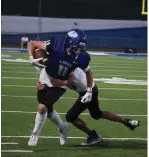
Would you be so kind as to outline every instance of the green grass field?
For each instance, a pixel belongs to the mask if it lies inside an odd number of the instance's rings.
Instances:
[[[103,110],[107,110],[124,116],[130,118],[140,120],[141,126],[134,131],[131,131],[127,128],[124,125],[102,119],[97,121],[93,119],[88,115],[81,115],[82,119],[87,122],[88,126],[95,129],[105,138],[103,143],[90,147],[81,147],[79,144],[87,137],[84,133],[78,130],[70,124],[69,130],[68,141],[66,145],[62,146],[59,143],[59,133],[56,127],[51,122],[47,121],[40,134],[39,142],[37,147],[28,147],[27,143],[32,130],[37,109],[36,90],[35,86],[39,75],[34,68],[28,63],[4,61],[3,59],[28,59],[27,53],[2,53],[1,70],[1,83],[2,103],[1,108],[2,112],[1,117],[2,124],[1,137],[2,146],[1,144],[2,157],[77,157],[147,157],[147,84],[139,85],[133,85],[131,80],[143,80],[139,82],[145,82],[147,79],[147,58],[140,58],[101,56],[92,57],[91,66],[94,72],[94,78],[99,79],[103,78],[110,79],[113,77],[128,79],[124,82],[131,82],[130,84],[119,84],[105,83],[102,81],[95,81],[100,91],[100,106]],[[61,115],[64,121],[65,119],[65,114],[73,104],[77,95],[74,91],[67,91],[65,95],[53,106]],[[29,152],[22,152],[24,151],[31,151]]]

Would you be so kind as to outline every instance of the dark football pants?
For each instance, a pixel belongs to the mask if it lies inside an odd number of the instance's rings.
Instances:
[[[80,95],[78,99],[77,99],[75,103],[72,107],[67,113],[66,115],[66,119],[68,122],[72,122],[76,120],[81,113],[85,110],[88,109],[90,114],[93,117],[91,118],[97,119],[101,118],[102,114],[102,112],[99,107],[98,94],[98,89],[96,85],[95,86],[92,91],[93,93],[91,102],[87,103],[81,103],[81,100],[82,96],[87,92],[81,93],[80,94]]]
[[[48,109],[48,114],[52,112],[53,110],[53,104],[64,94],[66,90],[62,88],[56,87],[50,87],[46,86],[44,89],[37,91],[37,96],[38,102],[45,105]]]

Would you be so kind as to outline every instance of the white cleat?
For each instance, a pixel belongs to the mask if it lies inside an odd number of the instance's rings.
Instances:
[[[37,146],[38,140],[38,134],[33,134],[32,132],[32,136],[31,134],[30,138],[28,142],[28,146]]]
[[[68,125],[65,121],[64,124],[64,125],[62,130],[59,130],[60,134],[60,144],[63,145],[66,143],[68,131]]]
[[[135,130],[136,128],[140,126],[140,121],[137,120],[125,119],[125,124],[124,122],[125,126],[126,126],[131,130]]]

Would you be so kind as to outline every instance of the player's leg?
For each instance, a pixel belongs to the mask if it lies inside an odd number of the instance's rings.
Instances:
[[[134,120],[122,117],[114,113],[107,111],[102,111],[102,113],[95,108],[95,109],[90,112],[93,118],[95,119],[99,119],[101,118],[116,122],[118,122],[122,123],[130,129],[133,130],[141,124],[138,123],[141,123],[137,120]]]
[[[48,119],[58,127],[58,131],[60,132],[60,144],[63,145],[66,143],[68,131],[68,125],[65,121],[64,123],[59,114],[59,113],[54,110],[48,115]]]
[[[86,106],[81,103],[81,95],[76,101],[75,103],[69,111],[67,112],[66,117],[67,122],[70,122],[76,127],[87,134],[89,134],[91,130],[88,128],[84,121],[77,117],[86,109]]]
[[[65,132],[65,138],[66,140],[66,134],[68,126],[66,122],[65,124],[61,119],[59,115],[56,111],[53,111],[53,105],[65,91],[65,90],[61,89],[63,90],[60,89],[60,93],[58,89],[56,93],[55,90],[51,90],[54,88],[45,87],[43,88],[44,87],[40,85],[40,88],[37,88],[38,90],[37,94],[38,100],[40,103],[38,107],[38,112],[35,119],[35,125],[33,131],[33,132],[28,143],[28,145],[32,146],[36,146],[38,141],[38,136],[41,129],[47,118],[47,109],[49,112],[50,117],[49,115],[48,117],[49,119],[60,128],[61,128],[62,131]],[[61,142],[63,145],[65,142],[66,141],[62,139],[64,142]],[[50,99],[51,97],[51,101]],[[45,104],[47,105],[44,105]]]
[[[44,100],[43,101],[45,102],[43,102],[48,109],[48,119],[54,123],[58,128],[60,133],[60,144],[62,145],[66,143],[68,129],[68,125],[65,121],[64,123],[63,121],[58,113],[54,110],[53,109],[53,104],[64,94],[66,90],[61,88],[55,87],[53,87],[49,88],[48,86],[49,89]]]
[[[34,128],[31,135],[29,140],[28,142],[28,146],[36,146],[38,142],[38,137],[41,130],[47,118],[47,109],[45,105],[41,104],[39,104],[38,107],[38,111],[36,115],[35,120]]]
[[[45,105],[43,104],[39,104],[38,109],[38,111],[36,115],[35,122],[35,126],[33,130],[34,135],[35,134],[39,134],[40,131],[47,118],[47,109]]]
[[[40,86],[40,88],[38,88],[37,94],[37,98],[39,103],[38,107],[38,111],[36,115],[35,120],[34,128],[31,135],[29,140],[28,143],[29,146],[36,146],[38,142],[38,137],[41,129],[47,118],[47,110],[46,106],[42,103],[42,101],[45,97],[45,95],[46,95],[48,91],[45,87],[46,86]]]
[[[98,89],[96,85],[93,89],[93,97],[91,103],[91,105],[88,105],[88,108],[91,115],[94,119],[99,119],[101,118],[116,122],[118,122],[122,123],[130,129],[133,130],[137,127],[139,126],[139,121],[137,120],[131,120],[120,116],[114,113],[107,111],[101,111],[99,107],[98,94]]]
[[[100,134],[99,136],[95,130],[93,130],[89,129],[87,125],[82,119],[78,118],[78,117],[87,107],[87,105],[82,103],[81,102],[81,96],[80,96],[72,107],[67,113],[66,115],[66,119],[67,121],[72,123],[75,127],[79,129],[88,135],[87,141],[86,139],[85,142],[81,143],[81,145],[89,145],[97,143],[101,141],[100,136]]]

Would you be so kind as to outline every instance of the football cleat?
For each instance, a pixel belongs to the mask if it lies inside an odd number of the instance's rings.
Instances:
[[[66,143],[68,131],[68,125],[65,121],[64,124],[63,129],[59,130],[60,134],[60,144],[63,145]]]
[[[126,126],[131,130],[135,130],[135,128],[140,126],[140,121],[136,120],[125,119],[124,124]]]
[[[94,130],[92,130],[90,134],[85,141],[86,142],[84,142],[79,145],[86,146],[93,145],[99,143],[103,141],[103,140],[100,134],[99,134]]]
[[[31,135],[29,141],[28,142],[28,146],[36,146],[38,142],[38,134],[31,133],[33,134]]]

